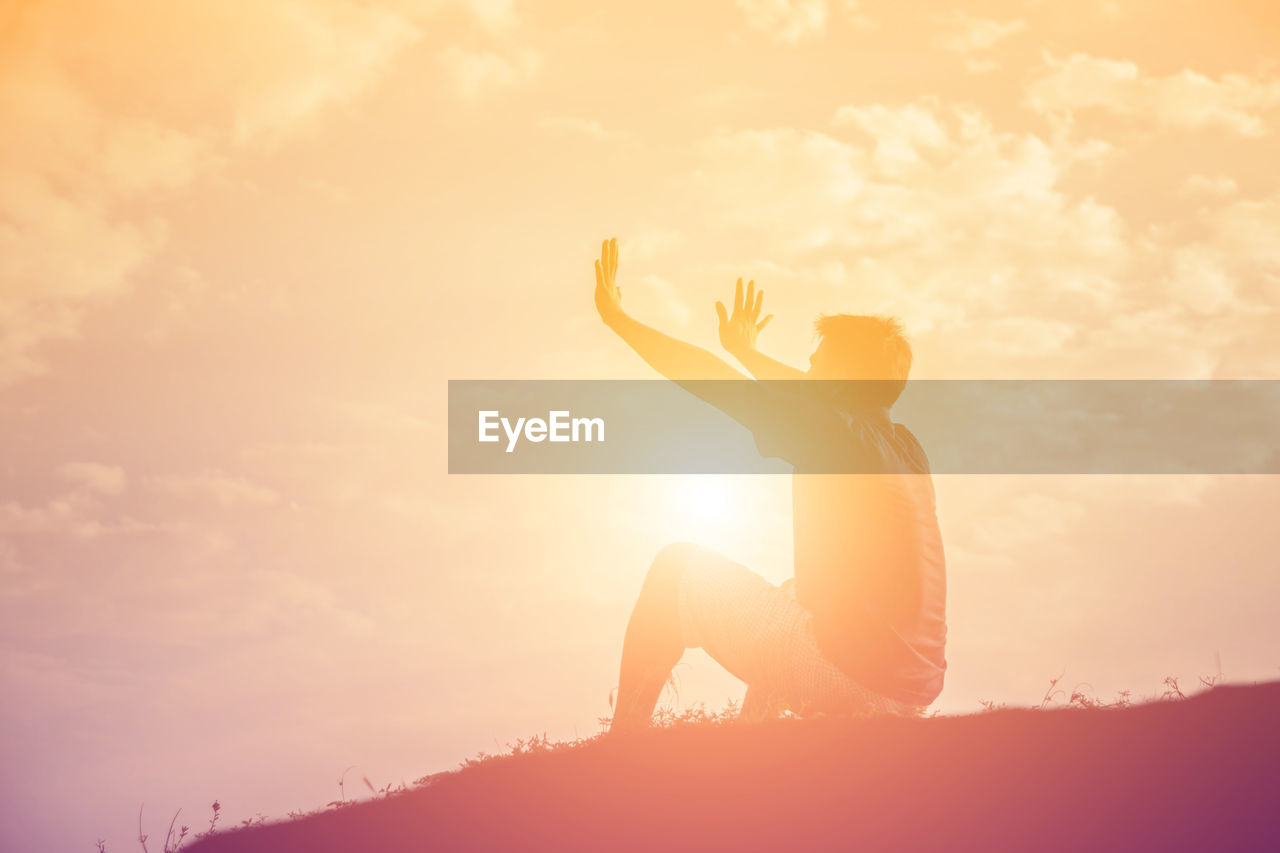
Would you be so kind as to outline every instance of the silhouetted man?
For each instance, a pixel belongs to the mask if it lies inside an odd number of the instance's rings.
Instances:
[[[616,280],[617,239],[606,241],[596,265],[595,305],[603,321],[656,370],[716,406],[752,431],[761,456],[782,458],[793,465],[794,578],[778,587],[722,556],[691,543],[663,547],[650,568],[626,630],[612,731],[647,727],[666,679],[686,648],[702,648],[748,686],[743,715],[756,718],[788,709],[801,713],[917,715],[939,695],[945,671],[945,564],[927,458],[911,432],[890,419],[889,410],[905,387],[912,354],[898,322],[878,317],[845,315],[821,316],[815,324],[820,340],[806,373],[765,356],[756,349],[756,339],[773,315],[760,319],[763,295],[738,279],[732,313],[717,302],[720,342],[758,381],[752,381],[710,352],[661,333],[625,314]]]

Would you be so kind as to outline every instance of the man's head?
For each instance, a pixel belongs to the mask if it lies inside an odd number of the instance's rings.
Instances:
[[[859,403],[888,408],[894,404],[905,386],[912,362],[912,353],[900,322],[890,317],[841,314],[820,316],[814,323],[819,342],[810,359],[808,378],[826,380],[879,380],[859,387],[857,393]]]

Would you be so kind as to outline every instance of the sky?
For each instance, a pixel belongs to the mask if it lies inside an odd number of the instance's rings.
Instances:
[[[744,275],[764,288],[772,321],[761,349],[803,366],[818,312],[890,313],[903,319],[915,351],[914,376],[931,378],[1280,379],[1280,64],[1280,8],[1270,1],[1120,0],[885,3],[881,0],[727,0],[610,5],[510,0],[42,0],[0,0],[0,545],[0,848],[18,850],[131,848],[140,804],[154,839],[175,812],[198,829],[216,798],[227,822],[322,806],[345,790],[410,781],[530,734],[593,735],[608,712],[625,620],[652,555],[668,541],[699,540],[779,582],[790,574],[789,484],[785,477],[449,477],[446,462],[447,379],[648,378],[647,369],[594,315],[592,262],[604,237],[618,237],[624,305],[642,321],[716,349],[715,303]],[[949,572],[949,669],[938,711],[967,714],[985,702],[1038,705],[1051,677],[1102,697],[1159,695],[1165,676],[1248,682],[1280,677],[1280,643],[1270,607],[1280,592],[1280,484],[1270,477],[937,477]],[[743,687],[695,652],[679,667],[676,706],[740,699]]]

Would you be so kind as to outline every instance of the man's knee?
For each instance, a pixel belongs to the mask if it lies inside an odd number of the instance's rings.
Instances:
[[[677,587],[687,568],[701,549],[693,543],[682,542],[667,545],[659,550],[646,576],[645,589],[662,590],[671,590]]]

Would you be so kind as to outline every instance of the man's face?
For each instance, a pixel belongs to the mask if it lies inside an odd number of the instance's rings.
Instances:
[[[822,340],[810,357],[810,366],[807,376],[812,379],[830,380],[843,378],[835,354],[834,349],[827,340]]]

